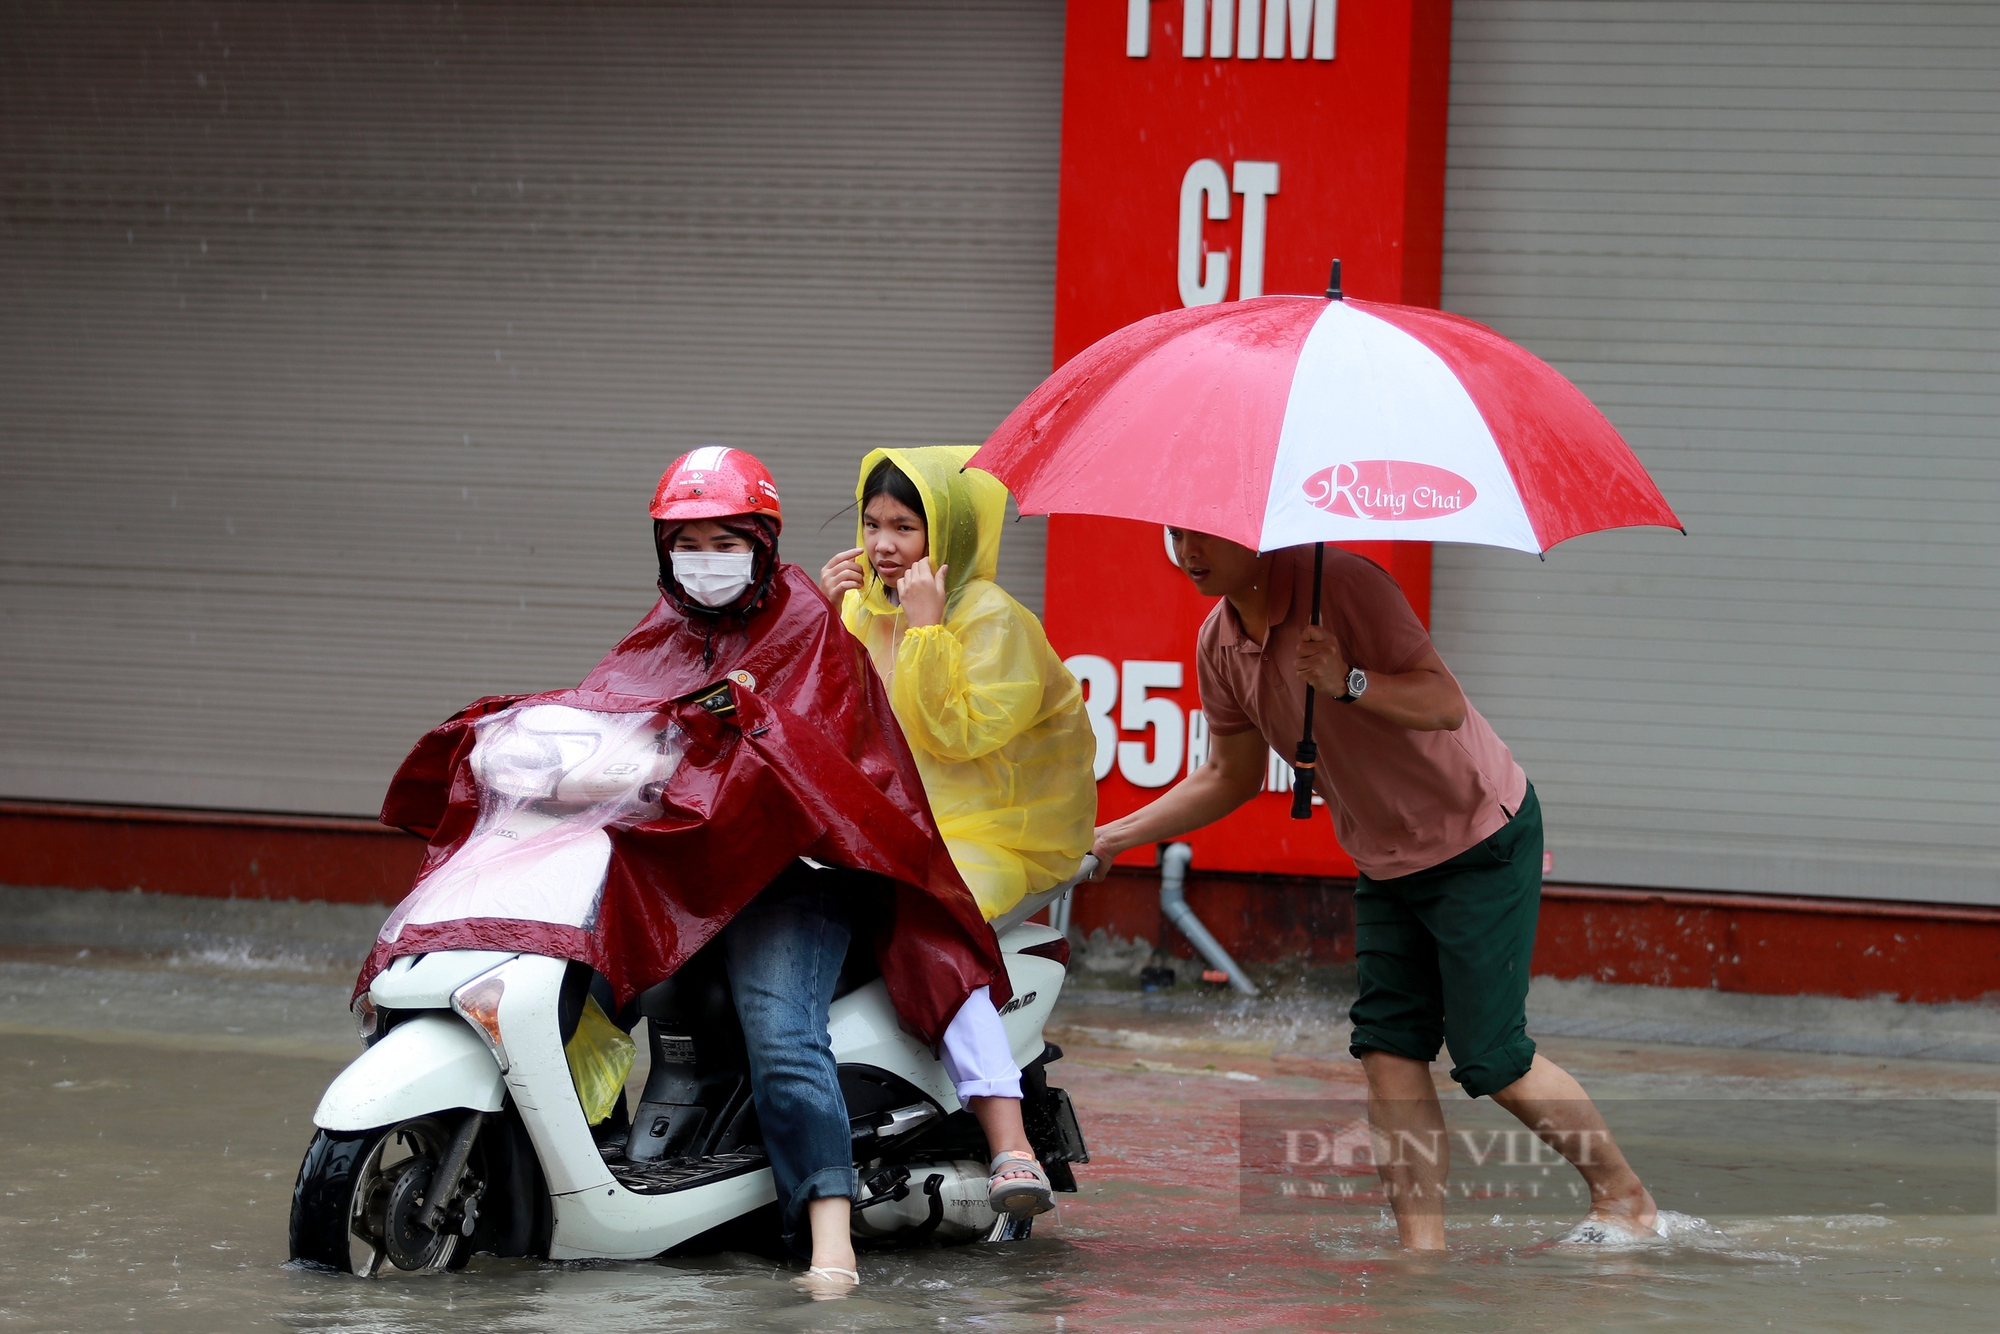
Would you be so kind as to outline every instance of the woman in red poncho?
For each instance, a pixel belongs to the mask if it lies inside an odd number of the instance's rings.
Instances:
[[[672,973],[718,933],[750,1055],[752,1090],[790,1241],[810,1224],[812,1272],[826,1282],[857,1282],[849,1228],[855,1182],[849,1124],[827,1033],[829,1004],[853,931],[872,929],[881,972],[904,1025],[935,1048],[968,996],[983,986],[1002,1004],[1010,993],[996,940],[943,844],[881,683],[808,574],[778,559],[779,498],[767,470],[745,452],[710,446],[683,456],[663,476],[652,506],[663,598],[573,691],[480,701],[425,737],[396,775],[382,819],[430,838],[425,875],[442,866],[473,829],[480,799],[469,769],[477,719],[526,701],[621,713],[655,709],[681,730],[686,756],[661,795],[661,817],[610,830],[613,850],[602,897],[587,928],[501,917],[391,922],[362,975],[361,988],[397,955],[452,948],[514,948],[582,960],[605,976],[619,1005]],[[882,893],[854,903],[855,886],[873,882]]]

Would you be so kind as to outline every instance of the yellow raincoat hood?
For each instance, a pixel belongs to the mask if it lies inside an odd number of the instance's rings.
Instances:
[[[880,461],[888,459],[910,479],[923,502],[932,568],[947,565],[947,617],[971,580],[997,578],[999,545],[1009,492],[988,472],[963,470],[976,446],[876,449],[864,458],[855,492],[858,510],[868,477]],[[863,597],[875,614],[893,614],[896,610],[866,553],[865,515],[857,514],[857,545],[863,548],[861,563],[866,579]]]
[[[890,690],[891,704],[919,768],[930,805],[955,863],[989,920],[1017,903],[1072,876],[1091,844],[1096,811],[1095,740],[1076,681],[1049,644],[1038,620],[994,581],[1008,492],[990,473],[963,470],[973,447],[874,450],[862,461],[857,501],[872,470],[886,457],[912,481],[923,503],[930,560],[948,567],[944,624],[912,628],[867,560],[865,528],[856,525],[865,585],[844,595],[842,621],[863,644]]]

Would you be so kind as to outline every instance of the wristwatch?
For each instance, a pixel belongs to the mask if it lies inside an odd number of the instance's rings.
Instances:
[[[1359,667],[1351,668],[1346,678],[1346,694],[1336,698],[1335,702],[1348,703],[1356,701],[1367,689],[1368,681],[1366,674]]]

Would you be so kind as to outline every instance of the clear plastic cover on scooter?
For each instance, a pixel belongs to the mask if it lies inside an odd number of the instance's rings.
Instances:
[[[379,939],[393,943],[406,927],[472,918],[517,920],[591,929],[601,905],[609,843],[603,831],[661,817],[660,794],[683,760],[684,740],[677,726],[657,712],[599,712],[550,703],[510,708],[477,721],[470,769],[479,790],[479,813],[473,832],[450,858],[426,872],[385,923]],[[582,865],[595,862],[595,873],[577,874]]]

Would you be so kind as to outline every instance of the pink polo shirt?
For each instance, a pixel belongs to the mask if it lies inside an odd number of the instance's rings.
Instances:
[[[1376,880],[1403,876],[1448,860],[1496,832],[1517,812],[1526,792],[1527,777],[1492,728],[1468,702],[1465,722],[1455,731],[1414,731],[1395,725],[1366,710],[1322,695],[1316,706],[1314,732],[1320,752],[1314,786],[1329,806],[1340,842],[1364,874]],[[1211,611],[1198,636],[1198,674],[1202,704],[1213,734],[1230,735],[1253,729],[1289,760],[1302,734],[1305,685],[1293,666],[1302,631],[1310,622],[1312,547],[1277,552],[1269,593],[1272,622],[1263,644],[1250,640],[1226,598]],[[1370,673],[1396,674],[1410,670],[1431,647],[1430,638],[1392,578],[1373,561],[1329,545],[1325,551],[1321,622],[1350,663]]]

